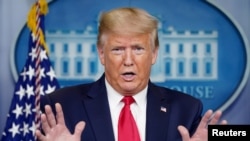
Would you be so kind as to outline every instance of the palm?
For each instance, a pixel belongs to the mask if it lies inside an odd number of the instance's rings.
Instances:
[[[212,110],[208,110],[203,117],[197,128],[195,133],[194,133],[192,137],[190,137],[188,130],[183,126],[179,126],[178,129],[182,137],[182,141],[207,141],[208,139],[208,132],[207,128],[208,124],[212,125],[217,124],[220,118],[222,113],[219,111],[218,111],[214,113],[213,114]],[[224,120],[220,123],[222,124],[226,124],[228,123]]]
[[[207,133],[208,133],[207,129],[206,128],[202,128],[204,129],[197,130],[193,136],[191,137],[190,141],[206,141],[208,137]]]
[[[52,130],[46,134],[46,140],[53,141],[51,140],[56,141],[71,141],[69,140],[79,141],[80,139],[80,138],[76,136],[71,134],[65,126],[61,125],[57,125],[56,127],[50,129]]]
[[[75,126],[75,130],[73,134],[70,133],[65,124],[65,123],[62,110],[60,104],[56,104],[56,113],[57,111],[56,119],[50,107],[48,106],[45,107],[45,110],[46,114],[43,114],[41,115],[42,127],[43,130],[45,135],[44,135],[38,130],[37,129],[36,134],[39,140],[42,141],[80,141],[81,135],[82,132],[85,126],[85,122],[80,122]]]

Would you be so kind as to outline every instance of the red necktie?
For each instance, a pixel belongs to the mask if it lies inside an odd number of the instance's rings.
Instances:
[[[130,104],[132,104],[135,100],[130,96],[126,96],[121,100],[124,102],[124,106],[122,110],[121,111],[119,118],[118,127],[118,141],[140,141],[140,138],[138,130],[134,119],[132,114],[130,110]]]

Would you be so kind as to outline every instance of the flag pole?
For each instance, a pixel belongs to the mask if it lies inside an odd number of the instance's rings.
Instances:
[[[35,121],[36,125],[36,129],[39,129],[40,127],[40,90],[41,86],[40,79],[40,72],[41,68],[40,63],[41,62],[40,55],[41,50],[40,45],[40,39],[41,37],[39,36],[40,24],[40,9],[39,0],[36,3],[36,23],[35,38],[37,41],[35,45],[37,57],[35,67],[35,75],[36,79],[35,82],[36,86],[35,91],[35,98],[36,114]]]
[[[36,43],[35,46],[36,54],[37,54],[35,66],[35,90],[35,106],[36,112],[35,119],[36,129],[39,129],[41,124],[40,106],[40,100],[41,78],[41,73],[40,75],[41,67],[41,59],[40,55],[41,51],[41,47],[44,47],[48,55],[48,52],[47,45],[46,45],[43,31],[41,28],[41,15],[43,15],[47,14],[48,10],[48,6],[46,0],[37,0],[33,7],[32,8],[30,13],[28,17],[28,21],[27,24],[32,33],[33,39],[34,39]]]

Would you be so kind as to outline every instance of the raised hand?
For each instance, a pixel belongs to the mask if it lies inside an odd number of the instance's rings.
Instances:
[[[80,141],[81,135],[85,126],[85,122],[82,121],[80,122],[75,126],[75,130],[73,134],[70,133],[65,124],[64,117],[61,105],[58,103],[55,105],[56,109],[56,118],[52,111],[51,107],[47,105],[45,107],[45,114],[42,114],[41,117],[42,131],[43,129],[44,133],[43,135],[40,130],[37,130],[36,133],[38,140],[43,141]]]
[[[183,126],[182,125],[178,126],[178,129],[182,137],[182,141],[207,141],[208,139],[208,132],[207,127],[210,123],[210,125],[218,124],[219,121],[222,114],[222,112],[221,111],[217,111],[213,113],[213,111],[212,110],[208,110],[202,118],[202,119],[197,128],[196,131],[192,137],[190,137],[188,130]],[[227,122],[226,120],[222,120],[219,124],[227,124]]]

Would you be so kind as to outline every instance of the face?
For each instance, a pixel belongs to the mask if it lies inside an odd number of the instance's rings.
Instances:
[[[105,35],[105,40],[103,46],[98,48],[99,55],[101,63],[104,65],[105,71],[105,76],[107,80],[115,90],[124,95],[133,95],[145,88],[148,83],[150,75],[151,67],[155,62],[157,57],[158,48],[154,49],[152,45],[151,38],[148,34],[143,34],[131,36],[127,35],[107,34],[109,35]]]

